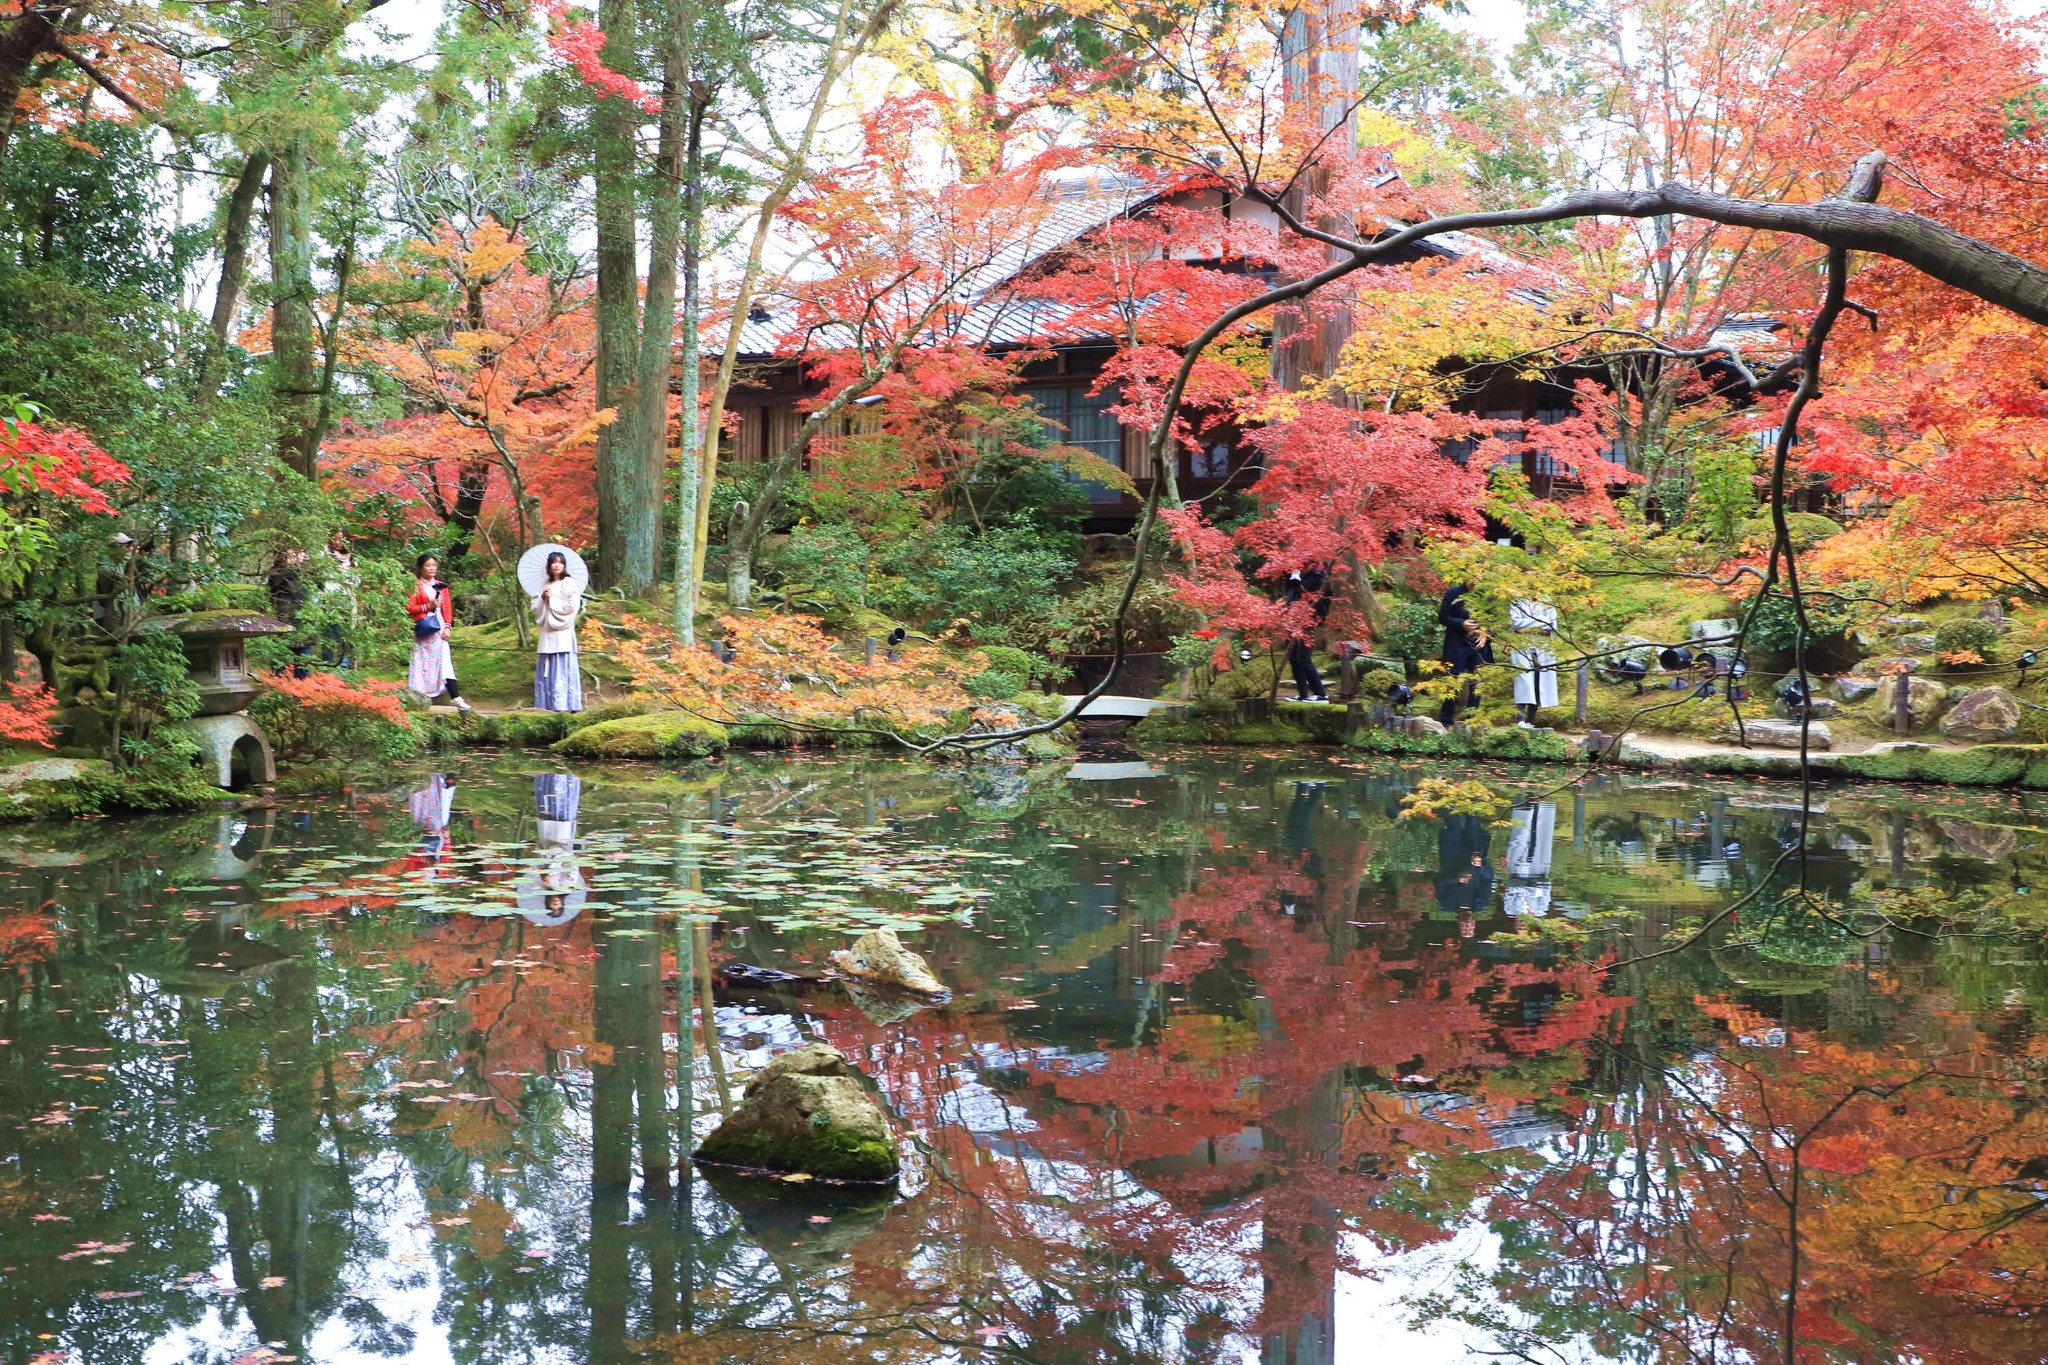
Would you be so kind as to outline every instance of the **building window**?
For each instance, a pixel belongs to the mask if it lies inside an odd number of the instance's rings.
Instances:
[[[1025,392],[1039,414],[1052,424],[1046,436],[1054,443],[1078,447],[1118,468],[1122,468],[1122,434],[1119,422],[1108,409],[1122,400],[1114,391],[1091,395],[1086,388],[1074,386],[1028,388]],[[1093,503],[1115,503],[1123,496],[1116,490],[1086,479],[1077,479]]]
[[[1227,478],[1230,472],[1230,448],[1227,443],[1218,441],[1190,454],[1190,478],[1197,480],[1221,480]]]

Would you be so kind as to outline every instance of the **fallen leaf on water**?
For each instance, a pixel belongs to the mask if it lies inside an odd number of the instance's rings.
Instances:
[[[788,1173],[780,1177],[787,1183],[799,1183],[808,1181],[813,1178],[811,1174],[803,1172]]]
[[[823,1215],[812,1215],[808,1221],[813,1224],[828,1224],[833,1221],[831,1217]]]
[[[275,1288],[286,1284],[286,1279],[282,1276],[270,1276],[263,1278],[259,1283],[262,1288]]]

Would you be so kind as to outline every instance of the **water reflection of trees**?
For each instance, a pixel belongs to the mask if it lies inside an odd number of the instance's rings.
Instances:
[[[1707,949],[1613,974],[1570,953],[1493,948],[1501,892],[1446,906],[1439,882],[1479,841],[1391,817],[1400,775],[1303,785],[1250,762],[1095,792],[989,784],[1004,804],[975,806],[970,788],[854,770],[626,796],[614,816],[663,828],[713,818],[904,820],[1025,859],[971,924],[935,928],[924,945],[959,994],[951,1006],[878,1022],[840,994],[720,999],[705,1031],[692,1008],[718,959],[816,960],[836,938],[765,930],[727,939],[650,912],[538,927],[521,918],[413,915],[385,898],[338,895],[265,910],[249,860],[199,897],[166,898],[163,862],[140,852],[14,874],[0,983],[0,1115],[23,1128],[0,1200],[0,1264],[22,1264],[68,1242],[134,1240],[129,1259],[0,1279],[0,1353],[26,1357],[39,1331],[81,1332],[81,1360],[127,1361],[170,1331],[196,1341],[211,1310],[294,1353],[339,1330],[360,1353],[405,1359],[420,1321],[389,1306],[428,1296],[456,1359],[774,1361],[935,1359],[949,1352],[1031,1361],[1342,1360],[1334,1307],[1344,1277],[1487,1225],[1498,1256],[1459,1297],[1419,1306],[1532,1359],[1585,1347],[1633,1358],[1862,1360],[1904,1351],[1965,1362],[2040,1358],[2026,1331],[2043,1310],[2043,970],[2016,945],[1887,936],[1812,964]],[[814,1215],[684,1176],[689,1125],[717,1106],[712,1058],[740,1066],[744,1034],[781,1037],[806,1028],[846,1047],[884,1086],[917,1146],[908,1198]],[[1559,798],[1557,903],[1643,905],[1645,929],[1760,883],[1784,848],[1783,814],[1749,793],[1627,788]],[[1812,828],[1814,880],[1846,896],[1902,882],[2006,885],[2038,852],[1987,821],[1966,841],[1925,810],[1843,800]],[[375,805],[320,825],[316,837],[367,846],[387,832]],[[470,843],[517,833],[516,809],[480,803],[453,832]],[[225,1291],[160,1289],[223,1263]],[[1482,856],[1499,868],[1507,838],[1493,829]]]

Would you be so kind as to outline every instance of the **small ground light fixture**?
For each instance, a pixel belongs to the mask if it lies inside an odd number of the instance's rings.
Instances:
[[[2016,661],[2018,672],[2018,685],[2023,687],[2026,682],[2027,671],[2039,664],[2039,658],[2037,652],[2030,650],[2021,654]]]

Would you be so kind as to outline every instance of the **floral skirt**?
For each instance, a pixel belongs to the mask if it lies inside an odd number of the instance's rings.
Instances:
[[[420,696],[430,699],[439,695],[455,673],[446,631],[440,631],[427,641],[415,641],[407,678],[407,687]]]
[[[534,685],[534,704],[536,708],[559,712],[580,712],[584,707],[578,655],[575,651],[538,654]]]

